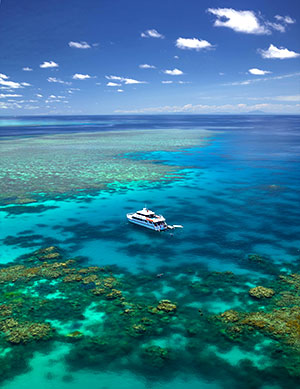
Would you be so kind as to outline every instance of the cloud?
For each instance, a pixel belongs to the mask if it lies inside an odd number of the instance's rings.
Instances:
[[[37,97],[42,98],[43,96],[44,95],[38,94],[36,94]]]
[[[287,78],[296,77],[300,76],[300,72],[295,72],[297,73],[292,73],[278,76],[268,77],[259,78],[244,80],[245,81],[232,82],[224,84],[221,85],[223,86],[231,86],[248,85],[254,83],[260,82],[262,81],[279,80]]]
[[[15,89],[24,87],[20,84],[21,83],[10,81],[8,81],[9,77],[7,75],[3,74],[0,73],[0,85],[2,85],[2,88],[0,89]],[[26,86],[25,84],[24,86]]]
[[[33,71],[33,69],[29,67],[23,67],[22,70],[25,71]]]
[[[217,17],[217,19],[214,23],[214,27],[225,27],[230,28],[237,32],[252,34],[270,34],[270,32],[259,20],[253,11],[245,10],[247,11],[241,11],[235,10],[231,8],[219,8],[215,9],[210,7],[207,11]]]
[[[269,98],[272,100],[282,101],[293,102],[300,102],[300,94],[298,95],[282,96],[274,96]]]
[[[163,39],[164,37],[164,35],[160,34],[157,30],[153,29],[149,29],[149,30],[144,31],[146,32],[141,33],[141,37],[146,38],[159,38]]]
[[[204,49],[212,48],[214,46],[205,40],[200,40],[196,38],[181,38],[181,37],[176,40],[176,46],[181,49],[193,49],[197,51]]]
[[[24,86],[31,86],[31,84],[26,82],[22,82],[21,85]]]
[[[294,24],[296,21],[289,16],[285,16],[275,15],[275,19],[279,21],[283,22],[287,24]]]
[[[153,69],[157,68],[153,65],[146,64],[143,64],[139,65],[140,68],[145,69]]]
[[[114,76],[110,75],[111,76],[106,76],[107,79],[112,80],[117,80],[126,84],[142,84],[146,83],[145,81],[141,81],[129,78],[126,78],[118,76]]]
[[[40,68],[52,68],[59,67],[59,66],[56,62],[52,61],[46,62],[48,61],[44,61],[41,65],[40,63]]]
[[[79,74],[77,73],[75,74],[71,77],[75,80],[81,80],[90,79],[91,77],[90,75],[86,74]]]
[[[252,68],[248,70],[249,72],[250,73],[254,75],[264,75],[272,72],[268,71],[265,71],[260,69],[254,68]]]
[[[88,44],[88,43],[84,41],[78,42],[71,41],[68,43],[69,47],[73,48],[82,49],[88,49],[92,47]]]
[[[71,82],[67,82],[62,80],[55,77],[48,77],[47,80],[48,82],[53,83],[58,83],[62,84],[71,85]]]
[[[106,86],[113,87],[117,86],[121,86],[121,84],[116,83],[112,82],[108,82],[106,85]]]
[[[22,95],[18,94],[0,94],[0,98],[11,98],[22,97]]]
[[[118,88],[117,92],[121,93],[125,91],[121,89],[119,89]]]
[[[176,68],[172,69],[174,70],[167,70],[169,69],[162,71],[166,74],[174,76],[181,75],[185,74],[180,70]]]
[[[284,113],[293,111],[295,112],[299,111],[298,105],[273,104],[267,103],[262,103],[258,104],[250,105],[243,103],[237,104],[211,105],[195,104],[187,104],[180,106],[167,106],[149,107],[130,110],[116,110],[115,113],[183,113],[220,113],[229,111],[235,113],[248,113],[255,110],[264,110],[271,113]]]
[[[266,22],[266,25],[274,29],[275,30],[276,30],[283,33],[284,31],[285,33],[285,26],[281,24],[277,23],[270,22]]]
[[[172,84],[173,82],[174,81],[170,81],[166,80],[168,81],[161,81],[162,84]]]
[[[282,47],[278,48],[272,44],[270,44],[269,48],[266,50],[260,49],[258,50],[263,58],[276,58],[280,59],[295,58],[300,56],[300,54],[293,51],[291,51],[286,48]]]

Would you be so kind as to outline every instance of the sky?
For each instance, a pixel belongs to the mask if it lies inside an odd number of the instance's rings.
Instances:
[[[174,113],[199,114],[263,112],[285,114],[300,114],[300,2],[293,0],[254,0],[250,1],[232,0],[129,0],[0,0],[0,116],[5,115],[168,114]]]

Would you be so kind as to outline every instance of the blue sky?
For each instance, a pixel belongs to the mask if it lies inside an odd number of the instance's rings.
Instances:
[[[275,0],[253,1],[157,0],[84,0],[27,0],[2,0],[0,6],[0,115],[80,114],[167,113],[243,113],[258,110],[273,113],[300,113],[300,2],[292,0],[281,1]]]

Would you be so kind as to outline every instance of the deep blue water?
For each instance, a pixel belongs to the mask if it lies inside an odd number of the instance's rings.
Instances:
[[[133,273],[162,272],[175,268],[178,275],[189,265],[202,265],[213,271],[231,271],[241,275],[247,275],[253,286],[260,277],[273,278],[268,274],[262,274],[259,269],[249,269],[245,264],[245,257],[252,252],[263,255],[284,268],[287,263],[297,263],[300,258],[300,168],[300,116],[292,116],[168,115],[160,116],[29,117],[0,119],[0,138],[47,135],[60,133],[123,130],[168,129],[172,137],[172,129],[213,130],[208,145],[175,152],[157,151],[144,154],[138,153],[130,154],[125,158],[157,160],[180,167],[182,179],[171,182],[148,183],[144,188],[131,183],[124,185],[112,184],[110,190],[63,199],[48,198],[40,204],[54,207],[40,213],[8,214],[3,207],[1,232],[2,248],[0,260],[3,264],[43,246],[54,244],[66,250],[70,256],[84,256],[89,263],[98,265],[115,264]],[[144,204],[165,216],[170,224],[182,224],[184,229],[159,234],[128,224],[124,216],[128,211],[142,208]],[[237,300],[233,303],[217,298],[203,300],[203,307],[212,313],[219,313],[234,306],[242,308],[242,302]],[[196,378],[189,387],[206,387],[207,383]],[[171,292],[159,291],[161,297],[168,298]],[[108,388],[114,388],[117,384],[106,384]],[[208,387],[218,387],[219,383],[212,383]],[[132,387],[145,387],[136,382]],[[79,377],[73,387],[81,382]],[[86,376],[84,381],[93,380]],[[46,384],[38,379],[39,384]]]

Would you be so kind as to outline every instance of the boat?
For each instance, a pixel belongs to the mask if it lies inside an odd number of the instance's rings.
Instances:
[[[128,213],[127,215],[127,219],[131,222],[138,225],[157,231],[163,231],[168,229],[169,227],[166,222],[165,218],[161,215],[157,215],[152,211],[144,207],[142,210],[137,211],[133,213]]]

